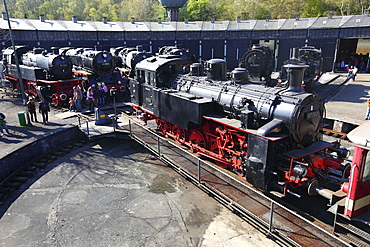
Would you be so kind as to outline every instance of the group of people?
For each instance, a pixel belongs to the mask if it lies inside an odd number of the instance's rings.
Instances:
[[[358,70],[359,69],[355,66],[351,66],[349,70],[348,71],[347,78],[349,78],[353,81],[355,81],[355,78],[357,74]]]
[[[50,112],[50,107],[48,102],[47,102],[43,97],[39,103],[39,113],[41,113],[43,121],[43,124],[47,124],[48,122],[48,112]],[[28,112],[30,116],[31,122],[38,122],[37,118],[36,109],[36,105],[32,98],[31,97],[27,103],[26,103],[28,110]]]
[[[108,92],[108,88],[107,87],[104,83],[98,83],[97,87],[94,85],[90,86],[87,91],[86,96],[86,100],[88,104],[89,108],[89,111],[91,111],[95,108],[93,107],[100,107],[105,105]]]

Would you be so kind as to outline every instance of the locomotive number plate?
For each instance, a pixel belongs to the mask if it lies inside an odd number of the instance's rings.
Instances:
[[[109,63],[107,62],[102,63],[103,66],[109,66]]]
[[[313,111],[305,113],[306,116],[304,117],[307,119],[311,119],[319,116],[319,111],[317,110],[315,111]]]

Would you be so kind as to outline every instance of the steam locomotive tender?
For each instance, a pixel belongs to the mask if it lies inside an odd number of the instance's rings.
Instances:
[[[281,195],[291,194],[298,197],[317,194],[324,196],[333,204],[341,198],[334,195],[341,185],[348,181],[349,164],[342,164],[349,151],[339,147],[339,143],[330,143],[321,140],[320,130],[322,126],[325,110],[322,100],[315,94],[305,92],[301,90],[303,75],[307,65],[303,64],[289,64],[285,66],[288,72],[289,87],[269,87],[248,83],[248,74],[246,69],[238,68],[232,71],[230,78],[226,78],[226,62],[221,59],[213,59],[206,62],[204,66],[198,63],[190,64],[190,73],[183,74],[180,67],[188,64],[179,58],[158,56],[146,59],[136,65],[136,75],[130,82],[132,106],[144,121],[155,119],[158,128],[164,136],[173,138],[177,143],[189,147],[191,151],[214,160],[220,166],[233,171],[261,190]]]
[[[26,94],[36,97],[44,98],[49,101],[53,98],[58,99],[53,103],[60,105],[66,104],[68,96],[71,96],[73,86],[79,83],[79,79],[74,79],[72,72],[72,63],[68,56],[58,54],[58,48],[53,48],[53,53],[48,53],[42,48],[35,48],[31,51],[25,46],[16,46],[16,50],[22,78]],[[8,47],[3,53],[3,59],[1,63],[2,70],[6,77],[12,84],[14,88],[20,90],[18,73],[17,71],[13,47]]]

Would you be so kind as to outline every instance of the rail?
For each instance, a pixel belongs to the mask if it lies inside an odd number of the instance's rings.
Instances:
[[[169,163],[182,173],[187,173],[187,175],[194,176],[183,168],[176,165],[174,160],[164,154],[162,150],[168,145],[180,150],[194,159],[197,167],[197,171],[194,179],[198,186],[203,187],[205,186],[206,182],[201,179],[202,171],[209,172],[216,172],[218,176],[221,176],[224,181],[232,181],[240,186],[243,190],[247,190],[250,192],[258,194],[258,196],[270,202],[269,215],[268,220],[265,220],[258,218],[264,224],[268,226],[268,233],[273,234],[276,230],[283,235],[284,229],[281,233],[278,228],[273,226],[278,224],[274,219],[275,209],[277,206],[297,218],[312,226],[319,231],[336,240],[345,246],[351,246],[346,242],[339,238],[332,233],[313,223],[309,220],[262,193],[244,182],[223,170],[215,167],[209,164],[205,161],[176,144],[160,136],[156,133],[129,117],[125,116],[128,120],[129,135],[133,139],[137,141],[156,155],[161,159]],[[250,216],[247,208],[244,208],[235,202],[232,202],[233,209]],[[139,134],[141,131],[145,131],[144,136],[152,135],[155,140],[155,143],[150,143],[146,140],[142,139]],[[294,240],[291,244],[295,245]],[[137,134],[134,130],[138,130]]]

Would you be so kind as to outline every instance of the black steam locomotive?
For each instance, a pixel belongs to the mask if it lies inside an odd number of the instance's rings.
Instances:
[[[27,94],[36,97],[44,98],[50,101],[53,99],[54,104],[62,105],[67,103],[66,100],[71,94],[73,86],[79,83],[79,79],[74,79],[72,71],[72,62],[68,56],[58,54],[58,48],[53,48],[53,53],[47,53],[45,49],[41,48],[35,48],[32,50],[25,46],[16,46],[14,51],[13,47],[7,48],[3,53],[3,59],[1,63],[1,68],[5,76],[5,78],[11,82],[13,88],[20,90],[19,77],[14,54],[16,51],[21,75],[26,95]]]
[[[239,67],[248,69],[250,80],[253,83],[264,83],[268,86],[274,86],[271,80],[271,74],[273,70],[273,54],[270,48],[265,46],[255,45],[247,51],[239,61]]]
[[[116,67],[115,60],[111,53],[106,51],[99,51],[92,48],[62,48],[60,54],[65,55],[70,57],[74,66],[75,70],[84,70],[96,74],[100,76],[104,76],[112,74]]]
[[[134,73],[136,64],[144,59],[152,56],[152,54],[142,49],[142,46],[136,46],[135,48],[133,47],[125,47],[111,48],[111,52],[114,56],[116,59],[117,66],[121,71],[121,72],[133,77]]]
[[[291,58],[288,60],[284,61],[283,66],[281,70],[280,77],[283,80],[287,80],[287,72],[284,68],[285,64],[298,63],[303,63],[309,66],[305,71],[303,77],[304,87],[306,92],[311,92],[314,82],[321,76],[322,70],[322,64],[323,60],[322,55],[322,51],[311,46],[306,46],[299,48],[293,48]]]
[[[178,143],[189,147],[191,151],[214,160],[220,166],[234,171],[258,188],[265,191],[285,194],[289,193],[298,196],[323,189],[319,185],[322,181],[336,183],[337,189],[345,179],[346,166],[341,165],[348,150],[340,149],[337,144],[329,143],[321,140],[320,130],[322,126],[325,109],[322,101],[317,95],[302,91],[301,87],[304,71],[308,66],[302,63],[289,64],[284,67],[288,72],[288,87],[268,87],[248,83],[248,71],[243,68],[234,69],[227,79],[226,62],[220,58],[207,61],[204,65],[197,63],[189,65],[190,61],[170,56],[159,56],[146,59],[136,65],[135,77],[130,82],[132,106],[144,121],[155,119],[159,130],[167,137],[171,137]],[[181,67],[190,65],[190,71],[187,75],[182,72]]]

